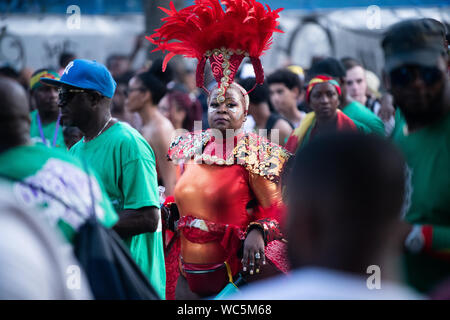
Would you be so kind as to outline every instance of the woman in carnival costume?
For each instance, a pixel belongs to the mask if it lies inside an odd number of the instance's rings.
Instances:
[[[167,276],[167,298],[197,298],[215,296],[242,271],[255,277],[273,272],[287,272],[283,235],[280,228],[283,218],[284,206],[282,202],[279,182],[283,166],[290,155],[281,147],[252,133],[244,133],[241,129],[248,112],[249,100],[247,91],[234,82],[234,77],[243,59],[248,56],[255,70],[257,84],[262,84],[265,78],[259,56],[271,46],[273,32],[279,32],[277,19],[280,9],[272,10],[253,0],[197,0],[193,5],[177,11],[171,2],[170,9],[162,9],[169,16],[163,19],[164,24],[148,39],[157,46],[155,50],[168,51],[162,67],[176,54],[199,59],[196,75],[197,86],[204,89],[204,67],[209,58],[213,74],[218,84],[208,95],[208,119],[211,129],[199,132],[191,132],[174,139],[167,155],[172,162],[184,164],[184,171],[177,183],[173,196],[166,199],[163,218],[166,228],[177,232],[179,239],[169,244],[170,249],[166,256]]]

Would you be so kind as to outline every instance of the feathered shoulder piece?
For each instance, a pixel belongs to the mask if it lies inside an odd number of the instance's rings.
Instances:
[[[273,32],[283,32],[277,28],[280,9],[273,10],[254,0],[196,0],[194,4],[178,11],[170,1],[170,9],[159,8],[169,15],[161,20],[165,23],[147,39],[157,46],[154,51],[168,52],[163,63],[163,70],[167,65],[168,61],[176,54],[191,58],[197,58],[199,62],[197,69],[197,87],[204,87],[204,81],[203,74],[206,61],[209,57],[215,79],[224,92],[231,83],[238,68],[244,57],[250,57],[255,70],[257,84],[262,84],[264,80],[264,75],[259,57],[271,46]]]
[[[212,165],[231,165],[238,164],[244,166],[248,171],[262,176],[274,182],[278,182],[284,165],[291,155],[290,153],[280,146],[271,142],[264,138],[253,133],[243,133],[235,137],[235,143],[232,152],[224,152],[220,156],[214,152],[217,150],[213,147],[208,149],[207,146],[214,146],[209,142],[214,142],[214,136],[209,129],[204,131],[193,133],[191,132],[175,138],[170,145],[168,153],[168,159],[176,163],[185,162],[192,159],[197,163],[202,163]]]

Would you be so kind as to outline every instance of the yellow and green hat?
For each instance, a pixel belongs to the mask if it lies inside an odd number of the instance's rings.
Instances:
[[[30,90],[33,90],[43,86],[45,85],[39,80],[42,78],[49,78],[57,80],[61,79],[60,78],[59,74],[55,71],[47,69],[42,69],[35,71],[31,77],[30,82]]]

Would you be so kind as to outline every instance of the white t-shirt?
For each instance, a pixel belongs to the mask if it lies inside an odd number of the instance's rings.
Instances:
[[[249,285],[245,287],[237,294],[230,297],[229,300],[380,300],[415,300],[424,298],[405,286],[391,282],[380,282],[380,289],[369,289],[367,282],[370,274],[366,277],[323,268],[303,268],[287,275],[281,276]]]
[[[0,300],[41,300],[92,299],[90,288],[87,280],[81,268],[73,255],[71,246],[62,237],[57,229],[53,228],[33,210],[25,209],[21,204],[16,202],[14,196],[10,194],[10,189],[0,183]]]

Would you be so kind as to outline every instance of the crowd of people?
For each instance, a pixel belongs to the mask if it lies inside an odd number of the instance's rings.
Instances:
[[[70,53],[61,56],[61,69],[41,68],[31,74],[25,86],[17,75],[0,71],[0,240],[0,299],[95,299],[86,279],[81,289],[67,289],[64,267],[77,264],[72,249],[77,232],[90,215],[93,202],[98,221],[120,237],[133,259],[161,299],[212,299],[219,296],[226,299],[450,299],[450,69],[448,31],[442,23],[429,18],[400,21],[386,30],[381,45],[386,59],[382,81],[354,57],[316,59],[308,70],[288,64],[264,76],[257,54],[226,46],[201,54],[197,71],[180,69],[176,63],[158,59],[135,71],[130,68],[137,48],[129,55],[111,55],[105,65]],[[160,50],[172,50],[169,35],[184,36],[163,27],[149,38]],[[370,265],[381,269],[381,288],[373,288],[368,283]],[[276,31],[277,10],[267,11],[274,22],[267,34]],[[213,77],[202,75],[209,58]],[[89,277],[89,269],[81,270],[83,280]]]

